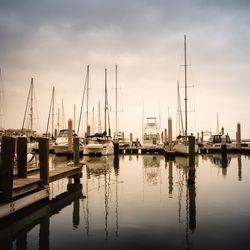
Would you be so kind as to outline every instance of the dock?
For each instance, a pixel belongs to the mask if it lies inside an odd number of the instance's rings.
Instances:
[[[82,169],[83,165],[78,162],[68,166],[59,167],[49,171],[49,163],[48,159],[49,155],[48,138],[40,138],[39,145],[39,157],[40,161],[39,174],[32,174],[28,175],[27,166],[27,162],[25,157],[17,157],[18,161],[17,163],[18,173],[14,177],[13,170],[14,166],[15,142],[16,144],[15,138],[5,136],[2,140],[2,150],[0,174],[0,219],[13,214],[20,210],[43,200],[49,200],[50,191],[49,186],[50,183],[64,178],[73,178],[75,183],[80,183],[80,179],[82,175]],[[24,142],[24,148],[26,145]]]

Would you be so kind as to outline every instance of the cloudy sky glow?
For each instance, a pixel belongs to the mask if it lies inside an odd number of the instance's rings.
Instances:
[[[217,111],[219,113],[220,123],[234,139],[237,121],[242,123],[242,136],[250,139],[250,112],[248,108],[250,103],[248,95],[250,89],[248,81],[250,70],[250,14],[250,2],[246,0],[209,0],[172,1],[164,0],[126,0],[122,1],[112,0],[76,0],[72,1],[60,0],[52,0],[36,1],[32,0],[16,1],[0,0],[0,66],[2,71],[5,99],[4,107],[5,113],[4,119],[6,128],[21,128],[31,76],[34,80],[41,130],[45,130],[49,108],[52,86],[56,86],[56,96],[59,107],[62,97],[64,101],[66,118],[73,118],[73,105],[76,104],[77,114],[79,112],[87,64],[90,64],[90,107],[94,106],[96,115],[98,99],[103,103],[104,83],[104,67],[108,68],[109,101],[112,112],[114,108],[115,64],[118,64],[119,100],[119,109],[124,111],[119,114],[119,127],[127,133],[132,132],[136,137],[141,137],[142,117],[142,103],[144,103],[145,116],[159,116],[159,101],[161,108],[161,128],[166,128],[168,111],[173,118],[175,131],[176,105],[176,82],[183,79],[183,70],[180,66],[183,62],[183,35],[187,34],[188,63],[192,65],[188,70],[188,77],[190,84],[194,84],[194,91],[190,89],[196,110],[194,131],[209,130],[215,132]],[[110,113],[114,121],[114,112]]]

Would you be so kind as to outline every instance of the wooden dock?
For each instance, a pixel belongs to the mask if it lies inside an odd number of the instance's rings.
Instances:
[[[15,144],[15,139],[11,137],[4,137],[2,141],[2,151],[0,173],[0,219],[10,215],[41,200],[49,199],[49,183],[65,178],[73,178],[76,183],[80,183],[80,178],[82,174],[82,169],[83,165],[78,162],[69,166],[59,167],[49,171],[49,163],[48,156],[49,158],[48,138],[41,138],[41,143],[39,143],[39,159],[40,161],[39,174],[34,174],[28,175],[26,157],[19,157],[20,160],[17,162],[18,174],[13,176]]]

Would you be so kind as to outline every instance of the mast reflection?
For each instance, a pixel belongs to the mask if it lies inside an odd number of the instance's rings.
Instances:
[[[87,214],[86,212],[87,217],[86,219],[87,223],[86,230],[88,236],[90,231],[89,226],[90,225],[89,218],[89,213],[92,211],[88,209],[91,191],[88,186],[88,180],[92,179],[92,184],[96,179],[98,182],[98,190],[101,190],[102,186],[104,188],[104,224],[105,240],[109,240],[109,218],[111,215],[109,209],[109,201],[111,201],[111,191],[112,193],[111,185],[115,183],[115,201],[114,199],[115,205],[115,234],[117,238],[119,235],[119,208],[118,189],[119,179],[118,181],[119,173],[119,158],[111,156],[104,156],[100,157],[86,157],[86,167],[88,178],[86,181],[87,189]],[[114,169],[115,180],[111,180],[111,176]],[[102,185],[101,182],[104,178],[104,184]]]
[[[51,200],[48,203],[30,208],[20,212],[18,217],[12,218],[8,220],[1,223],[0,230],[0,242],[4,244],[0,245],[5,249],[12,249],[13,243],[16,240],[16,249],[27,249],[27,236],[28,232],[38,225],[40,225],[39,232],[39,241],[38,243],[39,249],[50,249],[50,218],[54,215],[59,213],[63,209],[79,199],[83,199],[84,197],[82,193],[82,184],[69,184],[67,187],[67,191],[58,195]],[[73,212],[73,223],[79,220],[79,209]]]

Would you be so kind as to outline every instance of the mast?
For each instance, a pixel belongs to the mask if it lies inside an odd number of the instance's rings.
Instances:
[[[186,35],[184,35],[184,68],[185,76],[184,74],[185,88],[185,100],[184,98],[185,102],[185,134],[184,134],[187,138],[187,133],[188,135],[187,130],[187,69],[186,54]]]
[[[3,110],[4,102],[4,93],[3,82],[2,75],[1,66],[0,68],[0,129],[3,129],[4,127],[4,121],[3,123],[4,117],[4,108]]]
[[[106,123],[107,119],[107,68],[105,68],[105,98],[104,113],[104,130],[107,134],[107,123],[106,125],[107,121]]]
[[[86,78],[87,82],[87,97],[86,95],[87,100],[85,101],[87,101],[86,114],[86,132],[89,124],[88,123],[89,106],[89,64],[87,67],[87,74]]]
[[[117,137],[118,127],[118,95],[117,91],[118,93],[117,88],[117,65],[116,63],[115,73],[116,71],[115,77],[116,75],[115,81],[115,85],[116,83],[115,88],[115,95],[116,105],[116,109],[115,113],[116,115],[115,120],[116,118],[115,131]]]
[[[76,121],[76,105],[74,103],[74,126],[73,127],[75,132],[76,130],[76,125],[75,127]]]
[[[64,106],[63,97],[62,99],[62,129],[65,129],[66,125],[65,123],[65,119]]]
[[[100,101],[98,101],[98,133],[101,133],[102,130],[101,125],[101,120],[100,107]]]
[[[96,133],[95,132],[95,121],[94,110],[94,106],[92,109],[92,134]]]
[[[179,120],[179,130],[181,127],[182,134],[184,133],[183,122],[182,114],[181,103],[180,95],[179,86],[179,82],[177,82],[177,92],[178,98],[177,96],[178,100],[178,111],[177,111],[179,114],[180,119]]]
[[[160,99],[159,102],[159,133],[161,133],[161,110]]]
[[[33,126],[33,78],[31,78],[31,93],[30,91],[31,95],[30,112],[30,116],[31,128],[31,132],[32,134]]]
[[[22,125],[21,132],[23,135],[24,126],[26,118],[28,108],[30,97],[31,99],[31,91],[32,93],[32,97],[33,95],[33,78],[31,78],[31,82],[29,90],[26,104],[24,116]],[[33,109],[30,108],[30,111],[32,111],[30,115],[31,121],[33,118]]]
[[[217,134],[219,134],[219,120],[218,111],[217,113],[217,132],[216,130]]]
[[[60,110],[58,107],[58,113],[57,126],[58,134],[60,131]]]
[[[48,118],[46,132],[46,137],[48,134],[49,128],[50,116],[52,116],[52,130],[51,137],[53,138],[54,120],[53,122],[54,118],[54,114],[53,116],[54,110],[54,94],[55,88],[53,85],[51,100],[50,105]]]
[[[54,110],[55,106],[54,108],[55,102],[55,96],[54,98],[55,94],[55,88],[53,85],[52,98],[52,129],[51,127],[52,130],[51,137],[53,140],[54,128],[54,118],[55,112],[54,114],[55,111]]]
[[[84,87],[82,97],[82,101],[81,105],[79,118],[78,125],[77,134],[79,134],[79,132],[81,121],[83,106],[85,93],[87,84],[88,78],[89,64],[87,67],[87,72],[86,74]]]

